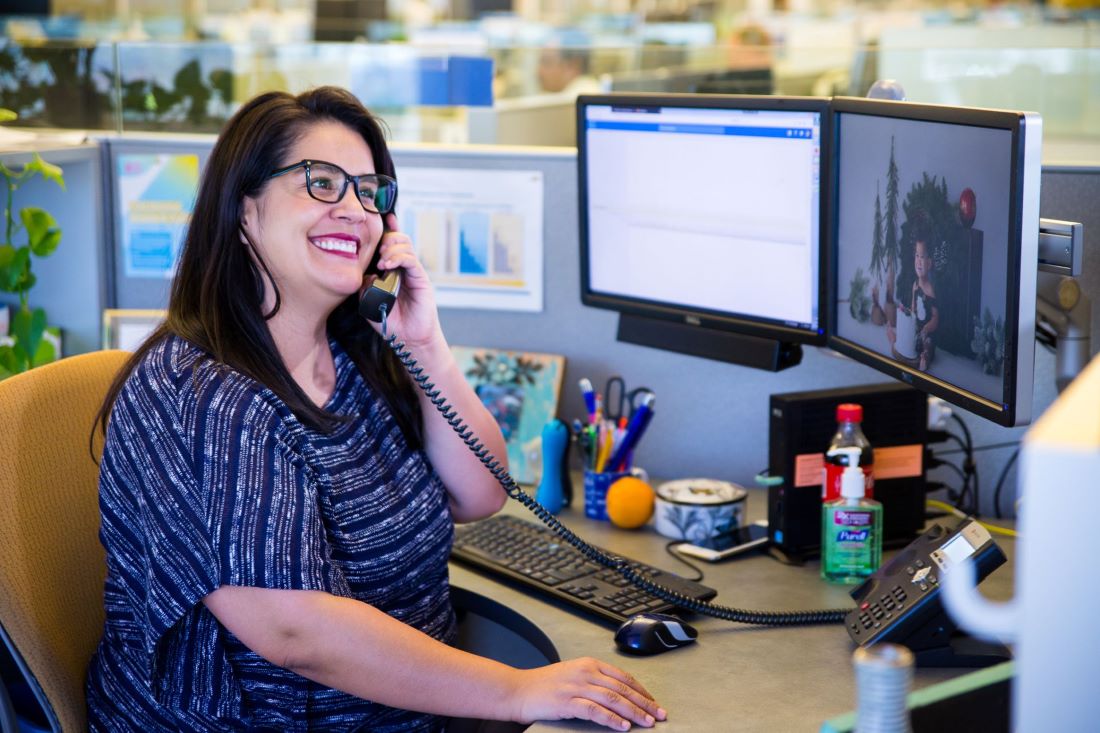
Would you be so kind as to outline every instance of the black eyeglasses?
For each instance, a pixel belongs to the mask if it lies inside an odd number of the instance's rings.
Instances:
[[[353,176],[335,164],[313,160],[303,160],[292,165],[273,171],[268,178],[278,177],[300,168],[305,168],[306,189],[310,196],[316,200],[330,204],[339,202],[345,194],[349,183],[354,183],[354,189],[362,206],[367,211],[382,214],[390,213],[393,209],[397,194],[397,181],[390,177],[380,174],[364,174]]]

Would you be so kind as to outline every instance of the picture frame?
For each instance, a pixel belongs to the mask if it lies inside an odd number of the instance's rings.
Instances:
[[[546,423],[556,416],[564,373],[565,359],[563,355],[453,345],[452,351],[463,374],[500,426],[506,442],[510,473],[519,484],[534,484],[541,474],[541,434]]]
[[[166,310],[144,309],[104,309],[103,314],[103,325],[102,348],[107,349],[119,349],[127,351],[135,351],[144,341],[164,320],[167,314]]]

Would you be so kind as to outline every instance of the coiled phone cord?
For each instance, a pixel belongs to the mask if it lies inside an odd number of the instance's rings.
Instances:
[[[586,559],[616,572],[633,585],[665,601],[695,613],[738,623],[769,626],[789,626],[837,623],[842,622],[850,609],[768,612],[737,609],[692,598],[655,583],[632,567],[628,561],[593,547],[577,536],[546,508],[523,490],[503,466],[482,443],[435,386],[402,341],[398,343],[396,334],[387,335],[387,308],[383,304],[380,309],[382,336],[387,345],[393,351],[418,387],[466,445],[501,485],[507,496],[519,502],[533,513],[560,538],[580,552]]]

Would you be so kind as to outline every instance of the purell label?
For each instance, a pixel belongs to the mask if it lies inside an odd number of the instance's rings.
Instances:
[[[871,513],[864,511],[853,511],[837,510],[834,514],[834,524],[846,526],[866,526],[872,523]]]
[[[837,542],[864,542],[868,539],[870,531],[868,529],[856,530],[849,530],[845,529],[837,532],[836,539]]]

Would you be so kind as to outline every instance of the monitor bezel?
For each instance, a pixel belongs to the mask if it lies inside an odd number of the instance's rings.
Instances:
[[[826,229],[828,212],[825,175],[830,168],[829,148],[831,115],[829,98],[761,95],[713,95],[642,93],[611,93],[598,95],[580,95],[576,103],[578,196],[581,301],[585,305],[632,315],[679,323],[702,330],[709,329],[785,342],[822,346],[826,344],[827,302]],[[817,329],[802,328],[686,305],[676,305],[593,290],[590,285],[587,168],[586,109],[599,105],[805,112],[819,112],[821,136],[819,164],[818,258]]]
[[[1009,427],[1029,423],[1031,416],[1035,344],[1034,340],[1037,263],[1038,219],[1041,136],[1041,119],[1034,113],[858,98],[836,97],[832,102],[829,148],[834,162],[828,180],[829,221],[825,236],[828,274],[827,345],[830,349],[998,424]],[[1010,209],[1008,227],[1009,241],[1020,241],[1021,247],[1009,249],[1007,265],[1008,283],[1005,302],[1006,336],[1002,402],[996,402],[908,366],[841,336],[837,333],[839,301],[838,271],[840,138],[843,118],[846,114],[940,123],[1005,130],[1011,132],[1011,152]],[[1011,316],[1017,328],[1011,334],[1007,326]],[[1033,170],[1034,180],[1024,180],[1029,169]]]

